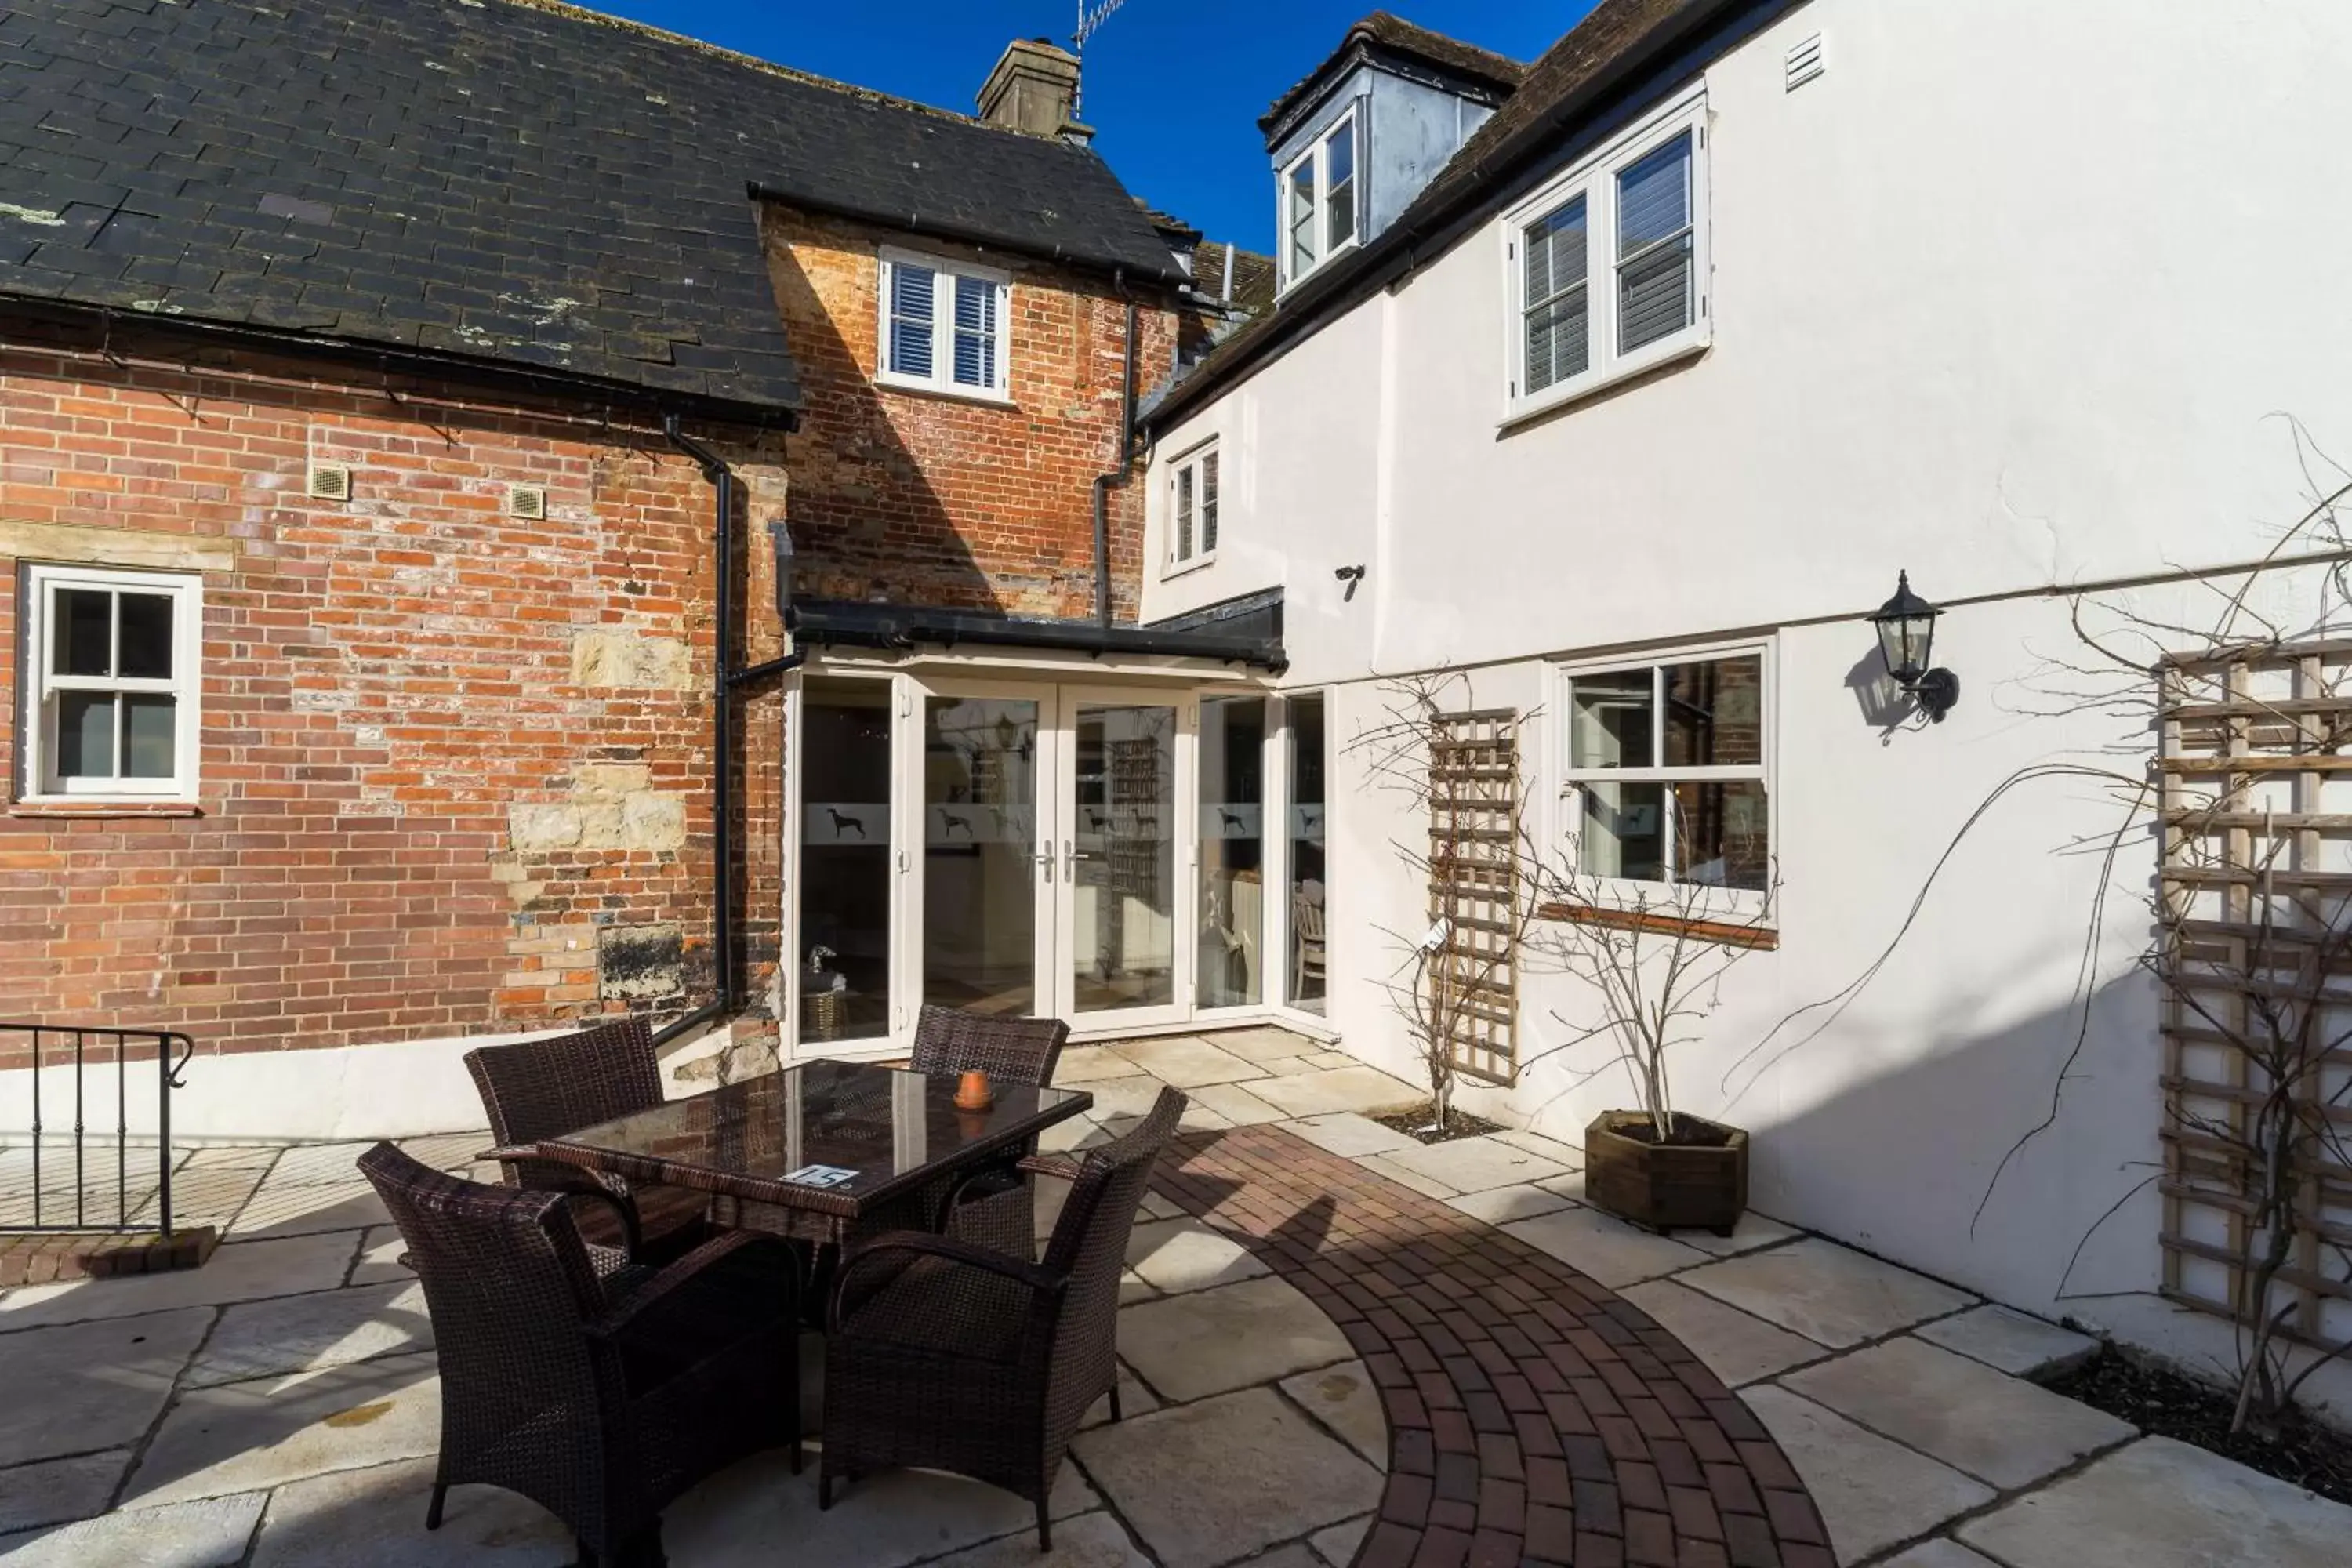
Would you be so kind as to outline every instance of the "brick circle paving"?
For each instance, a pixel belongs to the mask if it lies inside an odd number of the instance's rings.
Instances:
[[[1273,1126],[1183,1135],[1163,1158],[1155,1183],[1166,1196],[1251,1249],[1318,1305],[1352,1342],[1381,1391],[1391,1439],[1385,1500],[1355,1559],[1355,1568],[1491,1568],[1529,1561],[1591,1568],[1833,1568],[1820,1512],[1784,1456],[1746,1405],[1675,1338],[1607,1289],[1517,1238]]]

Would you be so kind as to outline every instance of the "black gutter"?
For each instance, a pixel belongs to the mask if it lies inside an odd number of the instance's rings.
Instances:
[[[1106,629],[1113,624],[1113,611],[1107,497],[1110,489],[1125,487],[1132,471],[1136,412],[1136,363],[1139,326],[1139,308],[1130,296],[1126,302],[1125,342],[1123,365],[1122,413],[1117,468],[1096,477],[1092,485],[1092,511],[1096,621]],[[1115,289],[1125,297],[1124,276],[1115,279]]]
[[[1293,346],[1333,317],[1381,290],[1458,243],[1463,235],[1517,194],[1507,184],[1531,162],[1562,150],[1559,142],[1574,122],[1594,117],[1609,100],[1687,51],[1704,31],[1742,9],[1758,12],[1758,26],[1798,0],[1699,0],[1656,27],[1475,163],[1456,173],[1449,163],[1436,179],[1461,182],[1460,188],[1423,214],[1410,208],[1399,221],[1362,247],[1350,263],[1318,271],[1280,298],[1275,309],[1202,361],[1195,373],[1170,387],[1144,417],[1147,427],[1160,429],[1214,393]]]
[[[971,645],[1085,653],[1097,658],[1111,655],[1181,658],[1245,666],[1278,673],[1288,666],[1279,637],[1200,630],[1102,625],[1096,621],[1025,619],[939,607],[851,603],[795,604],[790,620],[796,648],[804,644],[866,647],[904,652],[926,645],[946,647]]]
[[[1148,265],[1126,258],[1074,251],[1056,243],[1014,239],[967,225],[902,211],[893,211],[834,198],[795,193],[754,181],[748,186],[751,198],[772,201],[794,208],[897,229],[908,233],[1047,261],[1076,269],[1114,276],[1126,272],[1173,288],[1188,285],[1192,279],[1172,263]]]
[[[735,632],[732,584],[734,473],[719,457],[682,433],[680,416],[670,411],[663,416],[663,434],[671,446],[695,461],[714,493],[715,631],[713,664],[713,934],[715,994],[710,1001],[656,1032],[653,1043],[661,1046],[710,1019],[735,1012],[741,1005],[734,955],[732,800],[733,724],[731,698],[736,687],[796,668],[805,657],[797,645],[787,655],[748,668],[729,669]],[[790,590],[782,574],[789,556],[788,535],[779,551],[779,579],[776,591],[781,609]]]
[[[707,394],[666,390],[584,373],[541,370],[471,355],[358,338],[339,338],[247,323],[122,312],[113,308],[40,296],[0,295],[0,311],[39,325],[87,331],[94,335],[89,348],[135,352],[138,343],[205,345],[226,342],[294,359],[331,362],[346,368],[467,383],[572,403],[591,401],[608,407],[625,407],[649,416],[674,410],[703,420],[765,428],[796,429],[799,412],[783,405],[740,400]]]

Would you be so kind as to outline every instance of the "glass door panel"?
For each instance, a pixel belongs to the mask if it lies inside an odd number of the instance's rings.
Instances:
[[[1071,740],[1070,815],[1065,825],[1065,973],[1075,1014],[1177,1005],[1176,756],[1181,710],[1174,705],[1080,701],[1065,707]]]
[[[1038,1013],[1038,806],[1042,756],[1041,702],[1033,699],[930,694],[923,697],[923,918],[919,934],[922,1001],[981,1013],[1027,1016]]]
[[[797,1040],[805,1044],[881,1039],[890,1033],[891,830],[891,688],[887,681],[810,677],[803,682],[798,731],[793,738],[801,761],[801,848],[798,884],[800,959]]]
[[[1288,729],[1289,934],[1290,945],[1286,998],[1293,1005],[1318,1015],[1326,1007],[1326,915],[1328,900],[1326,864],[1326,746],[1324,701],[1319,693],[1291,697],[1286,703]]]
[[[1201,701],[1197,748],[1199,800],[1197,1005],[1204,1008],[1257,1004],[1264,999],[1262,940],[1265,903],[1263,822],[1264,754],[1267,703],[1262,697],[1205,697]]]

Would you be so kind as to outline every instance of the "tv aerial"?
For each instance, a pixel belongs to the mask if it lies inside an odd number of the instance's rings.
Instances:
[[[1087,0],[1077,0],[1076,26],[1072,37],[1073,52],[1080,60],[1080,87],[1073,91],[1072,118],[1076,119],[1083,88],[1083,58],[1086,47],[1090,38],[1123,4],[1125,0],[1097,0],[1090,5]]]

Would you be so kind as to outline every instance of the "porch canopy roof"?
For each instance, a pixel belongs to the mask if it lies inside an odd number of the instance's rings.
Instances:
[[[952,647],[961,645],[1108,657],[1170,658],[1280,673],[1288,663],[1282,644],[1282,594],[1277,588],[1147,626],[1104,624],[1093,620],[1024,618],[950,607],[834,601],[794,601],[786,616],[797,647],[835,646],[908,650],[925,647]]]

